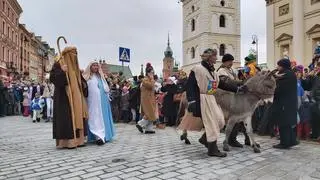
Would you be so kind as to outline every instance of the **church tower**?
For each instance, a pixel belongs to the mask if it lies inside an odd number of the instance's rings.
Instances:
[[[165,56],[163,60],[163,69],[162,71],[163,75],[163,79],[167,79],[169,77],[173,74],[174,60],[173,56],[173,52],[170,46],[170,42],[169,35],[168,33],[168,38],[167,47],[164,53]]]
[[[235,56],[234,67],[240,66],[240,54],[241,50],[240,41],[240,33],[241,29],[240,24],[240,0],[180,0],[183,4],[183,64],[182,68],[187,72],[195,65],[199,63],[201,60],[200,56],[205,49],[209,48],[216,49],[218,53],[218,58],[216,67],[220,65],[223,54],[229,53]]]

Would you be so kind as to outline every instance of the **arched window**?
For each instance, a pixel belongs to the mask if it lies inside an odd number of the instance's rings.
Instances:
[[[219,20],[220,24],[220,27],[225,27],[225,16],[223,15],[220,16],[220,22]]]
[[[191,31],[195,31],[195,19],[192,19],[191,22]]]
[[[220,56],[224,56],[225,54],[225,45],[223,44],[221,44],[219,50],[220,53],[219,54]]]
[[[195,57],[195,48],[193,46],[191,49],[191,58],[194,59]]]
[[[225,6],[225,1],[223,0],[220,1],[221,6],[225,7],[223,6]]]
[[[191,8],[192,12],[196,11],[195,10],[195,7],[193,5]]]

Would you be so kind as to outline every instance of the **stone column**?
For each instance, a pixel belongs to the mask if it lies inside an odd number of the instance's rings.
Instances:
[[[266,29],[267,37],[267,65],[269,69],[274,69],[276,66],[276,62],[278,59],[278,57],[275,57],[275,49],[276,47],[274,41],[275,40],[274,33],[274,6],[272,3],[271,5],[267,5],[267,26],[267,31]]]
[[[300,0],[293,0],[291,5],[290,8],[292,8],[293,20],[293,42],[292,44],[293,46],[291,55],[293,56],[289,58],[293,58],[296,59],[297,63],[297,64],[301,64],[303,62],[304,56],[304,1]]]

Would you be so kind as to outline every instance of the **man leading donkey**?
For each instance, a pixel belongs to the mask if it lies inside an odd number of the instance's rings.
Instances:
[[[234,58],[231,54],[225,54],[222,59],[222,65],[217,69],[217,73],[219,77],[222,76],[220,77],[226,76],[232,80],[239,86],[243,85],[243,82],[239,80],[238,79],[232,68],[233,64]],[[243,122],[240,122],[235,125],[231,133],[228,141],[230,146],[235,147],[243,147],[243,145],[237,141],[237,138],[238,132],[242,132],[244,134],[245,138],[245,143],[246,145],[250,145],[250,139],[247,133],[246,134],[246,129]],[[232,93],[234,92],[223,91],[223,93]]]
[[[225,124],[223,112],[217,103],[214,94],[218,88],[228,91],[235,92],[246,91],[246,86],[238,86],[236,83],[226,76],[222,76],[218,77],[214,70],[214,65],[217,59],[217,51],[212,49],[207,49],[201,56],[202,60],[201,64],[197,65],[191,70],[188,81],[187,86],[188,111],[192,113],[194,117],[201,117],[205,130],[205,132],[199,141],[208,148],[208,156],[226,157],[228,155],[226,153],[220,152],[217,146],[217,140],[219,136],[221,130]]]

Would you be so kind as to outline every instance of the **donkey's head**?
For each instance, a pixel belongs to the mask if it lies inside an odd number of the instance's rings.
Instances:
[[[251,93],[254,94],[260,98],[263,99],[271,98],[273,96],[276,86],[276,81],[274,77],[273,76],[276,71],[273,71],[268,73],[266,72],[260,72],[258,73],[247,81],[245,84],[247,85],[249,92],[247,93]]]

